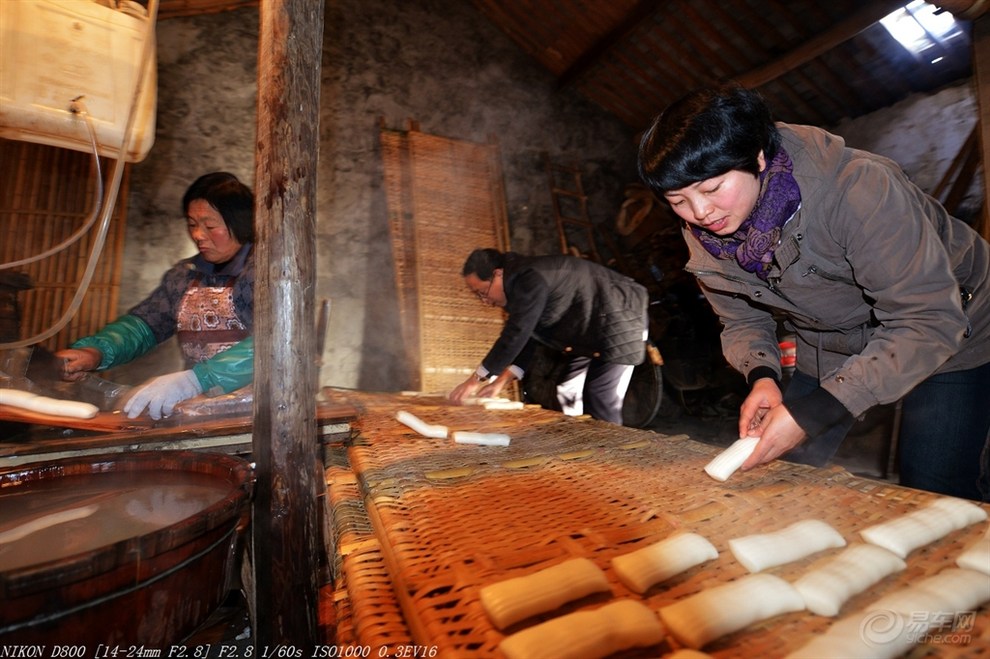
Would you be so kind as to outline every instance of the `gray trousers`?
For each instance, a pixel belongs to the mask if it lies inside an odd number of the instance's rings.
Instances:
[[[622,425],[623,418],[622,413],[624,399],[635,367],[631,365],[605,363],[588,357],[576,357],[569,360],[563,376],[557,387],[557,398],[563,412],[568,415],[575,416],[586,413],[594,418]]]

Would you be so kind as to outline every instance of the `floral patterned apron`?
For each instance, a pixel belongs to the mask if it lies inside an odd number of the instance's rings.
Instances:
[[[237,315],[233,299],[233,279],[223,286],[213,287],[201,285],[199,276],[188,288],[181,301],[177,317],[177,337],[188,367],[204,361],[229,348],[249,336],[246,326]]]

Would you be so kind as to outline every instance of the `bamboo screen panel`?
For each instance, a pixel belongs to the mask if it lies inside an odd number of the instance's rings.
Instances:
[[[61,243],[81,227],[94,206],[96,173],[91,154],[31,143],[0,139],[0,161],[3,165],[0,177],[0,263],[6,264],[39,254]],[[26,273],[34,287],[19,293],[21,338],[32,337],[52,327],[68,308],[80,282],[88,260],[96,226],[73,245],[45,259],[4,271]],[[126,169],[125,176],[103,248],[90,285],[77,313],[61,331],[40,344],[51,350],[62,349],[75,339],[92,333],[116,317],[126,210]],[[105,181],[114,162],[103,159]]]
[[[500,309],[483,305],[464,285],[460,270],[470,251],[483,246],[508,250],[508,232],[498,146],[494,143],[482,144],[437,137],[414,130],[396,131],[382,127],[381,136],[389,219],[404,345],[414,378],[413,387],[426,392],[449,392],[475,369],[501,331],[505,319]]]

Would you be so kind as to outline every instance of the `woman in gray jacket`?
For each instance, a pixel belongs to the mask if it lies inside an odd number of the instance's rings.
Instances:
[[[722,342],[727,361],[746,377],[751,389],[740,409],[739,434],[762,437],[744,469],[781,457],[820,466],[831,459],[854,420],[873,406],[903,400],[899,448],[902,485],[974,499],[986,498],[987,445],[990,429],[990,250],[986,241],[913,184],[894,161],[847,147],[841,138],[816,128],[775,123],[759,94],[732,85],[695,91],[664,110],[644,135],[640,148],[640,176],[680,217],[690,253],[688,265],[723,324]],[[781,393],[778,319],[797,336],[797,369],[786,392]]]

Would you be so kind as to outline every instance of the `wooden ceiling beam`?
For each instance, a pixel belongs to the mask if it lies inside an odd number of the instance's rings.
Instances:
[[[835,25],[831,28],[808,40],[801,46],[770,63],[736,77],[735,81],[747,88],[759,87],[809,62],[850,39],[877,22],[888,14],[904,5],[906,0],[883,0],[869,3],[861,9]]]
[[[820,59],[812,61],[808,74],[801,75],[800,82],[813,90],[815,94],[834,106],[838,105],[840,114],[852,108],[857,112],[863,112],[863,102],[851,89],[849,85],[835,74],[833,70]],[[787,4],[780,4],[777,8],[783,17],[776,20],[766,20],[758,9],[747,3],[743,3],[741,11],[745,13],[747,20],[753,25],[764,25],[763,29],[773,32],[774,42],[787,43],[786,29],[800,33],[806,24]],[[818,22],[811,21],[812,26]]]
[[[650,19],[660,8],[669,3],[669,0],[641,0],[616,27],[578,57],[558,79],[558,87],[562,89],[571,86],[588,71],[596,66],[612,48],[621,43],[631,34],[637,30],[642,23]]]

